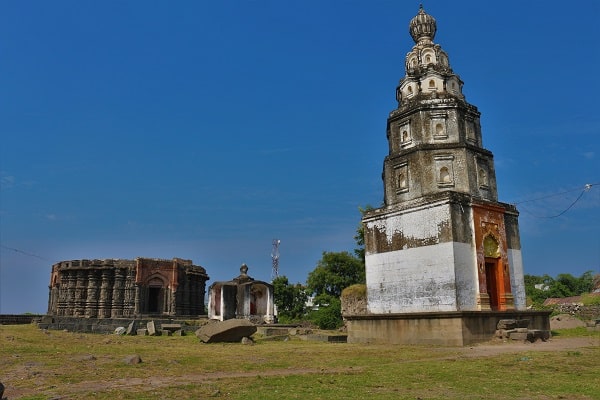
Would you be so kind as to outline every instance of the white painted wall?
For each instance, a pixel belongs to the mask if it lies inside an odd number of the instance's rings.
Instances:
[[[516,310],[526,310],[526,298],[524,282],[524,273],[521,250],[512,249],[508,249],[508,258],[512,292],[514,300],[514,305]]]
[[[373,313],[390,313],[440,311],[451,311],[456,310],[456,298],[453,265],[453,246],[451,242],[437,245],[370,255],[366,257],[366,276],[369,311]]]
[[[469,244],[449,242],[425,247],[367,255],[366,260],[367,267],[366,272],[368,310],[372,313],[440,312],[447,311],[476,310],[478,284],[475,265],[475,254]]]
[[[479,282],[477,270],[477,261],[476,250],[472,244],[453,242],[454,253],[455,278],[457,290],[457,308],[461,311],[478,311],[479,307],[477,303],[479,288]]]

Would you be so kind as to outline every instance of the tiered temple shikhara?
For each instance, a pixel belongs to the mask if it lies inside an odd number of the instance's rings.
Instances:
[[[517,211],[515,207],[498,201],[493,154],[483,147],[479,111],[465,100],[462,90],[463,82],[451,69],[448,56],[433,40],[437,29],[435,19],[421,7],[417,15],[410,21],[409,31],[415,43],[405,60],[406,75],[401,79],[396,89],[397,108],[390,113],[387,120],[387,136],[389,152],[383,164],[384,206],[366,213],[363,219],[366,252],[367,316],[348,317],[349,341],[372,341],[412,343],[423,342],[460,344],[489,339],[499,318],[529,318],[543,329],[547,326],[547,315],[529,314],[525,317],[526,303]]]

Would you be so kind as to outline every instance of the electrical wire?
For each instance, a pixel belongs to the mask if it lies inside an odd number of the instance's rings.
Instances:
[[[6,250],[10,250],[24,255],[40,259],[41,260],[53,262],[56,262],[53,260],[51,260],[38,255],[21,250],[3,245],[0,245],[0,247],[6,249]]]
[[[582,191],[574,201],[565,209],[559,213],[555,215],[547,216],[542,216],[536,215],[532,213],[525,209],[523,211],[532,216],[536,218],[543,219],[550,219],[557,218],[563,215],[571,209],[583,196],[586,192],[590,191],[593,186],[598,185],[598,183],[591,184],[585,184]],[[566,191],[537,198],[523,201],[515,203],[513,204],[521,204],[529,202],[537,201],[564,194],[578,190],[580,189],[575,189]]]

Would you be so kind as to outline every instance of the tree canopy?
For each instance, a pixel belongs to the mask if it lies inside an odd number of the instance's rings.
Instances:
[[[308,274],[307,285],[310,293],[317,296],[322,295],[327,295],[339,298],[343,289],[353,284],[360,283],[365,283],[365,269],[362,260],[352,255],[348,252],[324,252],[315,269]]]
[[[306,312],[306,304],[308,297],[305,287],[299,283],[295,284],[290,284],[286,276],[279,276],[273,280],[274,294],[274,302],[277,308],[277,312],[280,322],[288,323],[302,319]]]
[[[365,270],[363,260],[345,251],[343,252],[324,252],[315,269],[309,273],[307,281],[307,287],[309,294],[314,295],[314,303],[317,309],[310,312],[308,318],[323,329],[333,329],[342,325],[341,306],[340,297],[343,289],[354,284],[365,282]]]
[[[598,279],[592,271],[587,271],[578,278],[568,273],[559,274],[555,279],[547,275],[540,276],[530,275],[525,275],[524,279],[526,292],[529,302],[535,305],[540,305],[548,298],[561,298],[581,295],[593,291],[595,283],[595,279]]]

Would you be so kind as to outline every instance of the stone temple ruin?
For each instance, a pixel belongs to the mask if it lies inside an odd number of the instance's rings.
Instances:
[[[130,334],[142,331],[152,335],[160,330],[172,335],[172,330],[186,329],[183,325],[174,322],[190,319],[198,319],[222,321],[236,318],[240,323],[233,325],[233,332],[217,332],[212,335],[229,337],[241,328],[247,329],[248,325],[270,323],[275,322],[273,294],[273,286],[269,283],[253,279],[247,274],[248,268],[244,263],[240,269],[240,275],[230,281],[212,283],[210,290],[208,312],[205,306],[206,282],[209,278],[204,268],[193,264],[191,260],[176,258],[168,260],[145,258],[138,258],[134,260],[115,259],[62,261],[53,265],[50,279],[48,313],[39,326],[45,328],[104,333],[115,331]],[[217,329],[211,323],[211,329]]]
[[[49,297],[48,315],[58,317],[79,317],[105,319],[110,318],[132,318],[144,315],[165,317],[194,316],[205,314],[204,302],[206,282],[209,278],[204,268],[192,264],[191,260],[176,258],[169,260],[142,258],[131,260],[114,259],[98,260],[80,260],[62,261],[52,266]]]
[[[448,56],[434,40],[437,22],[421,8],[410,22],[409,31],[415,43],[405,60],[406,75],[401,79],[396,89],[397,108],[390,113],[387,120],[388,153],[383,163],[384,205],[365,214],[363,219],[366,259],[367,311],[364,315],[345,315],[349,342],[428,343],[461,345],[491,339],[500,320],[528,320],[529,327],[544,331],[549,331],[548,312],[527,312],[517,210],[514,206],[498,201],[493,154],[483,147],[479,110],[467,102],[462,91],[463,82],[451,69]]]

